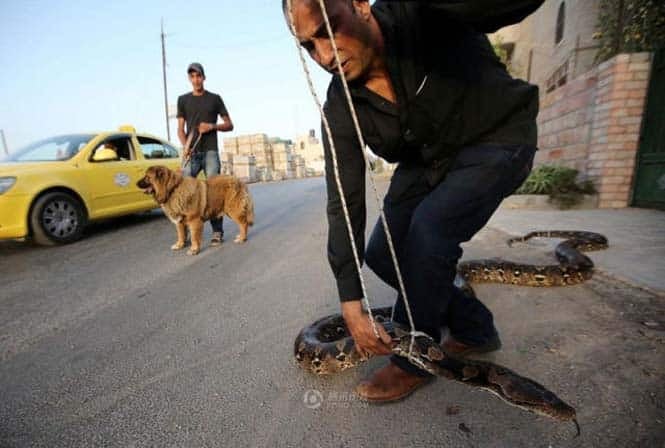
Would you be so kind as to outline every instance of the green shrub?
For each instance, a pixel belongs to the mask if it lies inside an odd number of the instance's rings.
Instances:
[[[562,209],[571,207],[580,202],[585,194],[594,194],[596,191],[591,181],[587,180],[580,183],[576,181],[578,171],[574,169],[561,166],[541,165],[533,170],[529,176],[515,193],[518,194],[547,194],[552,202]]]

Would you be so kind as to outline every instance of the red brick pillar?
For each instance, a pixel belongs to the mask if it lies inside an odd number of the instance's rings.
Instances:
[[[598,66],[598,81],[593,118],[587,170],[588,176],[594,180],[599,193],[599,208],[612,208],[627,207],[629,203],[639,141],[641,123],[647,91],[651,57],[650,53],[620,54]]]

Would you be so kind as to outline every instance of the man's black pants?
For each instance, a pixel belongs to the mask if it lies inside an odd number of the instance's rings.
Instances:
[[[414,164],[400,164],[394,174],[384,202],[384,209],[397,254],[416,329],[427,333],[438,341],[441,337],[441,327],[446,325],[455,339],[468,344],[483,344],[496,334],[492,313],[477,299],[466,296],[453,285],[457,264],[462,254],[460,244],[469,240],[484,226],[504,198],[520,186],[531,170],[536,147],[521,145],[480,144],[463,148],[458,154],[444,179],[434,187],[428,184],[425,166]],[[399,287],[382,224],[379,219],[367,245],[365,260],[368,266],[384,281],[398,291]],[[395,312],[395,321],[408,325],[408,320],[403,300],[398,296]],[[392,361],[406,371],[423,375],[427,375],[404,359],[393,355]]]

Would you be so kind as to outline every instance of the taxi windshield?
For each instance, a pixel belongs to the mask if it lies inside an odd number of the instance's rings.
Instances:
[[[92,134],[74,134],[54,137],[36,142],[11,153],[2,160],[4,162],[27,162],[50,161],[62,161],[70,159],[96,135]]]

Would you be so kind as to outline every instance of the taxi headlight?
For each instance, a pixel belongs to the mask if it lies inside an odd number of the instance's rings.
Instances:
[[[0,194],[2,194],[9,190],[15,183],[16,181],[16,177],[0,177]]]

